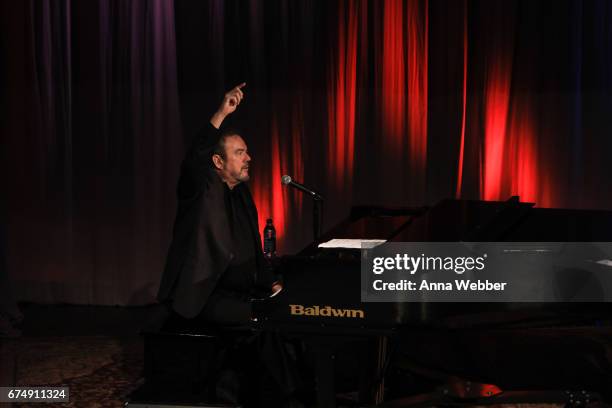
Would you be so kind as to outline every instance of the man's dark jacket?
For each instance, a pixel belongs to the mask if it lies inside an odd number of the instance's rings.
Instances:
[[[227,188],[212,166],[211,161],[212,150],[217,143],[220,132],[209,124],[196,137],[181,166],[181,172],[177,188],[178,206],[172,239],[158,295],[158,300],[171,306],[177,313],[186,318],[194,318],[200,313],[218,281],[234,257],[234,249],[225,195]],[[261,251],[261,240],[259,233],[257,211],[248,188],[243,182],[235,186],[247,210],[255,242],[259,281],[271,285],[273,280],[271,273],[265,268]]]

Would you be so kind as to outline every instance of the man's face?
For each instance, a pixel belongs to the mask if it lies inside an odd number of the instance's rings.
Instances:
[[[249,181],[249,163],[251,159],[247,151],[247,147],[243,139],[237,135],[227,136],[225,140],[225,159],[222,160],[221,167],[217,166],[221,178],[231,187],[233,187],[241,182]]]

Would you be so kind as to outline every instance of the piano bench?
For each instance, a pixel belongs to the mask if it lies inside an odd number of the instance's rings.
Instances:
[[[142,333],[144,340],[144,384],[131,395],[130,399],[133,403],[139,401],[177,403],[214,402],[219,398],[217,380],[223,376],[227,358],[235,339],[251,332],[250,328],[240,327],[211,327],[188,328],[166,327],[159,331]],[[224,388],[220,392],[227,392]]]
[[[152,390],[157,389],[166,394],[189,395],[198,395],[211,394],[214,390],[214,380],[220,364],[219,357],[221,346],[220,338],[216,332],[212,330],[208,332],[204,331],[198,333],[174,332],[153,332],[143,333],[144,341],[144,374],[145,382]]]

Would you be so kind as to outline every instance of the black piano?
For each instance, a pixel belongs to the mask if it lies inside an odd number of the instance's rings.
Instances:
[[[256,327],[261,330],[273,330],[301,336],[314,352],[319,406],[335,406],[335,375],[341,363],[368,368],[354,378],[361,403],[377,404],[401,395],[401,369],[447,378],[456,377],[486,384],[495,384],[498,390],[588,390],[600,393],[607,399],[612,388],[612,312],[610,303],[429,303],[425,302],[363,303],[360,296],[360,249],[321,249],[318,244],[334,238],[380,239],[393,242],[612,242],[612,211],[552,209],[537,208],[513,197],[505,202],[445,200],[432,207],[386,209],[377,207],[354,207],[346,219],[296,255],[282,257],[279,262],[286,288],[280,296],[254,304]],[[337,355],[351,343],[359,343],[357,355],[343,362]]]

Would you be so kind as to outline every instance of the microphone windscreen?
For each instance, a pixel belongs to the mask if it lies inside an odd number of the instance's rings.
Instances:
[[[290,184],[292,180],[292,178],[288,175],[283,175],[281,179],[282,183],[286,185]]]

